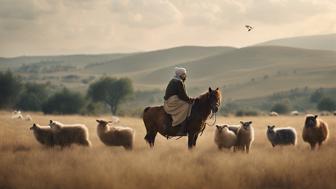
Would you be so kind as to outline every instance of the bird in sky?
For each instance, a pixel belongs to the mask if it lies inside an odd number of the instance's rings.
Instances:
[[[253,27],[249,25],[245,25],[245,26],[248,30],[248,32],[252,30],[253,28]]]

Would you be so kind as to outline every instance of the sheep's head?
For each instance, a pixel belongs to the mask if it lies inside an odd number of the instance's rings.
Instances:
[[[318,115],[307,115],[306,118],[305,123],[305,127],[315,127],[317,122],[317,119]]]
[[[32,127],[30,127],[30,130],[34,130],[38,128],[36,124],[34,123]]]
[[[270,134],[276,132],[274,131],[275,125],[271,126],[272,125],[268,125],[267,128],[267,133],[269,133]]]
[[[53,130],[60,129],[61,128],[61,124],[60,123],[56,121],[50,120],[49,124],[50,128],[55,129]]]
[[[216,125],[217,131],[220,132],[227,131],[228,129],[228,125],[224,125],[220,126],[221,125]]]
[[[251,127],[252,121],[245,122],[241,121],[240,122],[241,124],[243,129],[247,130]]]
[[[112,123],[112,121],[98,120],[96,120],[98,124],[98,127],[105,127],[110,123]]]

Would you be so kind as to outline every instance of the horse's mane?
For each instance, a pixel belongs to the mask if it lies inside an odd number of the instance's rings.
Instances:
[[[195,98],[200,102],[203,102],[207,100],[209,95],[209,91],[206,92]],[[216,91],[216,95],[219,100],[220,102],[221,100],[221,92],[218,90],[214,90]]]

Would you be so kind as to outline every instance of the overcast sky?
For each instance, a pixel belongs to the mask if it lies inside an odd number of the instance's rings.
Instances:
[[[87,53],[102,53],[140,51],[157,49],[183,45],[197,45],[212,46],[216,45],[241,47],[277,38],[319,34],[336,33],[336,0],[0,0],[0,56],[8,56]],[[244,27],[245,23],[254,26],[255,30],[248,33]]]

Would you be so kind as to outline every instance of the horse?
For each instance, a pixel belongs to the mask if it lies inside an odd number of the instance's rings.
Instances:
[[[196,142],[199,135],[205,129],[206,123],[205,123],[211,112],[214,114],[218,111],[220,105],[221,99],[221,94],[219,89],[212,90],[210,86],[208,92],[205,93],[196,98],[192,107],[190,116],[186,119],[186,125],[188,140],[188,148],[191,149],[196,146]],[[172,136],[176,136],[179,130],[179,126],[171,127],[167,130],[165,125],[171,117],[164,111],[163,106],[156,106],[154,107],[145,107],[143,114],[143,121],[147,132],[144,138],[151,148],[154,147],[155,138],[158,132],[163,136],[167,137]]]

